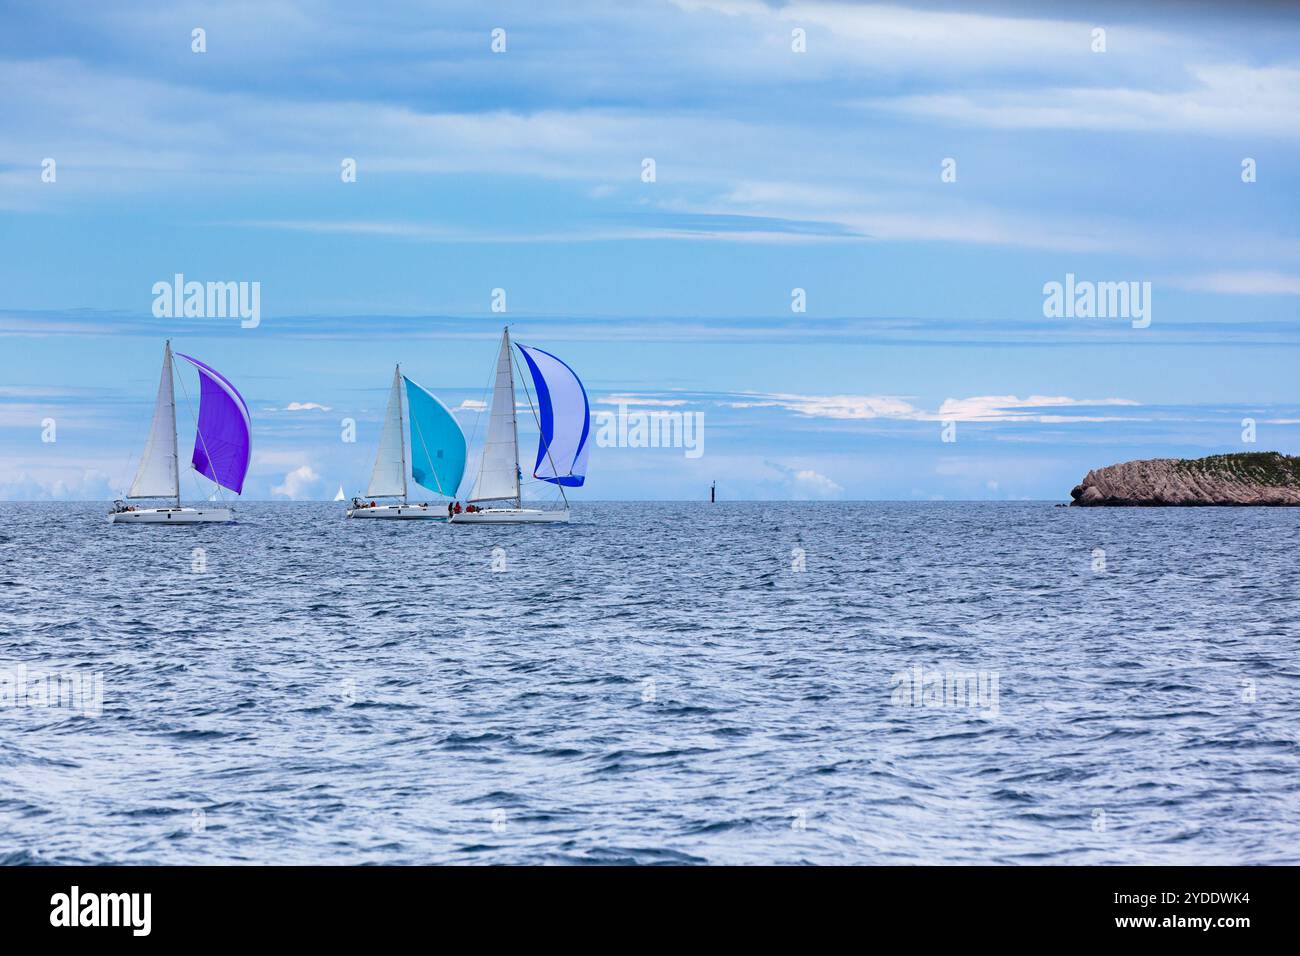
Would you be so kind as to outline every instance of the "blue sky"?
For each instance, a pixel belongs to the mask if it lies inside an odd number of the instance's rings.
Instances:
[[[1132,458],[1275,449],[1300,454],[1300,325],[1300,14],[1271,6],[763,3],[746,0],[540,4],[300,3],[0,3],[0,499],[105,498],[123,490],[144,440],[164,338],[225,372],[250,400],[256,450],[246,496],[313,498],[361,488],[370,469],[393,363],[446,400],[472,435],[503,319],[519,340],[557,352],[583,376],[595,406],[703,412],[706,449],[695,459],[676,449],[594,448],[583,498],[699,498],[713,479],[727,498],[1062,499],[1089,468]],[[246,330],[235,319],[155,319],[152,286],[178,272],[193,280],[261,282],[262,324]],[[1137,329],[1126,319],[1045,318],[1043,286],[1070,273],[1091,281],[1151,282],[1151,326]],[[339,440],[343,417],[359,422],[355,445]],[[506,289],[507,315],[490,312],[494,288]],[[791,289],[806,290],[807,312],[791,311]],[[1242,442],[1242,418],[1256,420],[1257,443]],[[357,160],[357,182],[341,182],[343,159]],[[205,29],[207,53],[191,52],[193,28]],[[41,442],[43,419],[57,421],[57,442]],[[491,52],[493,28],[505,29],[506,52]],[[1242,182],[1243,159],[1255,160],[1256,182]],[[655,159],[655,182],[642,181],[643,159]],[[42,182],[44,159],[55,159],[56,181]],[[792,51],[793,30],[805,31],[806,53]],[[941,181],[946,158],[956,160],[956,181]],[[940,440],[945,421],[956,421],[956,442]]]

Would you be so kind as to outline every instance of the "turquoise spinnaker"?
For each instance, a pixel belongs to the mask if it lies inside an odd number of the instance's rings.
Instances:
[[[455,497],[463,477],[467,458],[467,444],[463,431],[452,414],[439,399],[403,375],[406,386],[409,415],[411,458],[411,475],[417,483],[450,498]]]

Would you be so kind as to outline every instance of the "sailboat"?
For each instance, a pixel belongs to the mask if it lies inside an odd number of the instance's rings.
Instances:
[[[180,478],[174,385],[173,356],[169,340],[165,346],[161,377],[148,441],[126,500],[173,498],[174,505],[141,508],[118,499],[108,519],[113,523],[150,524],[189,524],[231,521],[234,510],[220,503],[212,507],[182,507],[180,495]],[[198,359],[177,353],[198,370],[201,388],[192,468],[219,486],[240,494],[251,456],[251,417],[242,396],[224,376]]]
[[[525,381],[524,389],[539,430],[539,446],[531,477],[558,487],[563,505],[561,509],[523,508],[514,383],[511,344],[508,327],[503,332],[498,358],[488,427],[479,472],[468,502],[477,507],[451,516],[451,523],[480,524],[567,522],[570,516],[565,487],[579,487],[584,483],[590,447],[590,409],[585,389],[574,371],[558,357],[535,347],[516,345],[530,372],[538,396],[535,407]],[[479,502],[489,502],[489,507],[478,507]]]
[[[395,371],[379,446],[365,498],[354,498],[345,514],[350,518],[401,519],[447,519],[446,504],[413,503],[409,499],[409,478],[447,498],[455,497],[464,473],[467,449],[464,434],[452,414],[438,398],[403,375],[398,364]],[[399,499],[395,502],[379,504],[374,499]],[[403,415],[403,391],[409,412]],[[403,426],[403,417],[409,418],[409,430]]]
[[[336,495],[333,500],[337,502],[346,500],[342,484],[340,484],[338,489]]]

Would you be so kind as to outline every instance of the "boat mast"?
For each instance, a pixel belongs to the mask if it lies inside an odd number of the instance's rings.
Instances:
[[[516,489],[516,509],[522,509],[522,501],[520,481],[521,469],[519,461],[519,451],[517,427],[517,418],[513,379],[513,362],[511,362],[510,389],[509,395],[512,424],[514,435],[515,468],[513,477]],[[509,359],[514,359],[510,349],[508,325],[503,328],[503,348]]]
[[[165,349],[165,363],[168,373],[172,378],[172,400],[170,409],[171,413],[173,436],[172,462],[173,484],[176,490],[176,509],[181,509],[181,502],[179,476],[179,451],[174,390],[175,385],[174,366],[170,344],[170,340],[166,340]]]
[[[406,451],[406,424],[403,415],[403,390],[401,381],[400,362],[395,367],[395,383],[398,389],[399,415],[399,433],[402,461],[402,479],[403,487],[402,500],[403,504],[407,504],[409,491],[408,482],[408,457]]]

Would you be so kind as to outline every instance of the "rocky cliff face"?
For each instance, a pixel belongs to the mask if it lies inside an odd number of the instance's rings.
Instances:
[[[1072,504],[1079,506],[1300,505],[1300,458],[1270,452],[1218,455],[1195,460],[1161,459],[1133,461],[1093,470],[1071,492]]]

